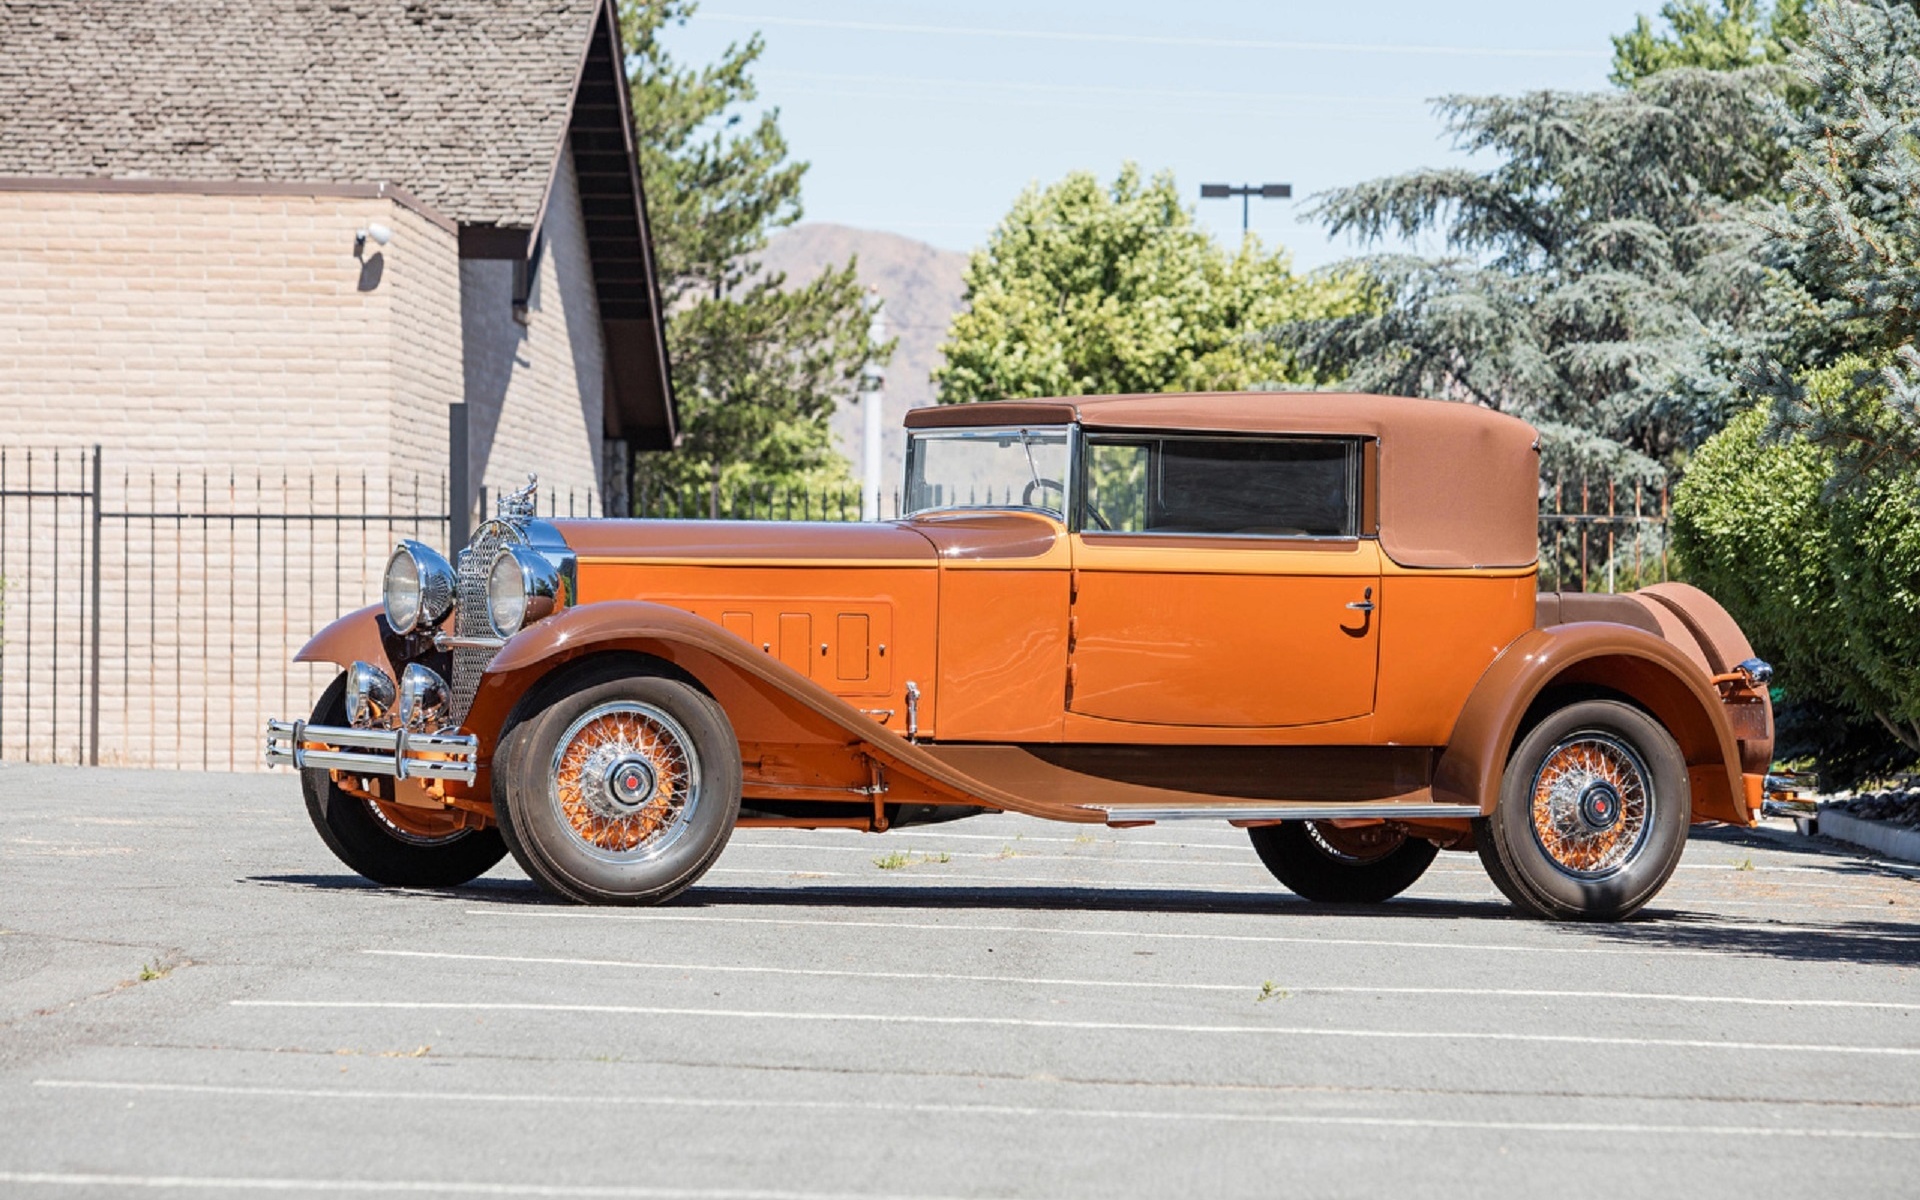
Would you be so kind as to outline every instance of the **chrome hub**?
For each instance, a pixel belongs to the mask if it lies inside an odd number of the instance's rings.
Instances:
[[[590,809],[601,817],[616,820],[632,817],[654,799],[659,788],[655,768],[647,759],[620,745],[601,745],[592,750],[580,770],[581,794]]]
[[[621,759],[609,769],[605,785],[608,794],[613,804],[627,811],[631,811],[645,805],[652,797],[656,789],[656,776],[651,764],[637,757]]]
[[[1619,790],[1607,781],[1597,780],[1590,783],[1581,793],[1578,803],[1578,812],[1583,823],[1591,830],[1602,831],[1613,828],[1621,819],[1622,807]]]

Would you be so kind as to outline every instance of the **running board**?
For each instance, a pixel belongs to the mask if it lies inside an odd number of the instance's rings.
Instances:
[[[1280,802],[1276,803],[1189,805],[1163,807],[1138,805],[1088,806],[1105,814],[1108,825],[1135,825],[1180,820],[1221,820],[1232,822],[1363,819],[1396,820],[1467,819],[1483,815],[1477,806],[1433,803],[1416,804]]]

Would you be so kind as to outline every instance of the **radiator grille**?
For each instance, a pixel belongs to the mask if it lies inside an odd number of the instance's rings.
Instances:
[[[526,540],[512,525],[499,521],[487,521],[477,532],[467,552],[461,556],[458,572],[458,601],[454,616],[456,635],[464,637],[485,637],[494,635],[485,611],[488,575],[496,555],[503,546]],[[463,721],[473,701],[481,675],[498,651],[488,648],[455,648],[452,652],[452,717],[455,722]]]

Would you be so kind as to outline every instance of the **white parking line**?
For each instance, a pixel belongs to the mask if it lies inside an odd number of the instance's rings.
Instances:
[[[1041,1117],[1144,1121],[1357,1126],[1398,1128],[1575,1133],[1753,1134],[1817,1138],[1920,1141],[1920,1132],[1817,1128],[1798,1126],[1635,1125],[1613,1123],[1480,1121],[1446,1118],[1254,1113],[1230,1110],[1182,1111],[883,1101],[787,1100],[760,1096],[721,1098],[633,1095],[432,1091],[270,1087],[44,1079],[33,1081],[37,1087],[93,1090],[174,1093],[398,1103],[459,1103],[578,1106],[607,1105],[732,1110],[771,1109],[897,1113],[907,1112],[938,1116]]]
[[[654,911],[644,913],[593,911],[544,907],[520,909],[505,907],[464,910],[466,915],[502,918],[665,923],[700,923],[922,931],[990,933],[1290,945],[1374,947],[1413,950],[1440,950],[1503,953],[1583,954],[1610,956],[1684,957],[1725,958],[1735,950],[1655,948],[1603,945],[1537,945],[1268,935],[1067,928],[1063,927],[720,916]],[[1776,935],[1790,927],[1771,924],[1757,927]],[[1920,957],[1920,941],[1914,941],[1916,955]],[[1806,929],[1818,934],[1818,925]],[[1888,964],[1903,969],[1909,964]]]
[[[880,1200],[869,1193],[815,1192],[745,1188],[684,1188],[644,1185],[588,1185],[518,1184],[498,1182],[335,1178],[331,1179],[171,1175],[139,1175],[96,1172],[34,1172],[0,1171],[0,1183],[57,1187],[278,1192],[359,1193],[415,1193],[496,1196],[518,1196],[636,1200]]]
[[[317,1010],[383,1010],[433,1012],[502,1012],[681,1017],[733,1020],[988,1027],[1168,1034],[1285,1036],[1357,1039],[1483,1041],[1504,1043],[1755,1051],[1774,1053],[1825,1053],[1864,1056],[1920,1057],[1920,1048],[1826,1044],[1617,1037],[1593,1035],[1529,1034],[1471,1030],[1461,1031],[1329,1028],[1325,1027],[1053,1020],[962,1015],[806,1012],[787,1010],[705,1009],[661,1006],[472,1001],[237,1000],[228,1001],[234,1007]]]
[[[645,970],[867,979],[987,983],[1164,991],[1252,993],[1257,989],[1247,983],[1209,983],[1033,977],[927,972],[860,971],[625,960],[500,955],[366,948],[362,953],[381,957]],[[1610,1000],[1760,1006],[1920,1011],[1920,1003],[1583,990],[1317,985],[1288,983],[1274,986],[1276,991],[1309,994],[1407,995]]]

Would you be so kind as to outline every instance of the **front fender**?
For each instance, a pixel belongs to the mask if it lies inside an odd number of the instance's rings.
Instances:
[[[325,627],[305,644],[294,656],[294,662],[332,662],[345,669],[357,660],[365,661],[386,671],[390,677],[398,677],[384,644],[382,624],[383,610],[381,604],[374,604],[340,617]]]
[[[818,739],[856,748],[889,769],[910,775],[951,800],[1060,819],[1097,822],[1101,816],[1069,805],[1013,795],[953,768],[898,733],[881,726],[840,697],[718,625],[680,609],[647,601],[607,599],[569,609],[515,635],[496,655],[482,678],[465,726],[479,737],[488,756],[514,706],[546,677],[567,663],[593,654],[621,651],[650,655],[688,672],[726,708],[743,743]]]
[[[1602,688],[1625,695],[1644,707],[1674,735],[1688,764],[1693,818],[1752,824],[1738,747],[1716,690],[1697,664],[1665,640],[1632,626],[1601,622],[1583,622],[1530,630],[1514,641],[1486,670],[1463,708],[1435,771],[1435,800],[1476,805],[1489,814],[1497,803],[1506,762],[1527,711],[1547,688],[1564,685]]]

